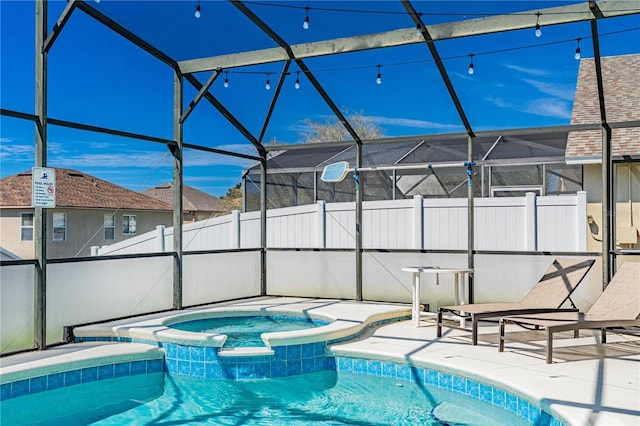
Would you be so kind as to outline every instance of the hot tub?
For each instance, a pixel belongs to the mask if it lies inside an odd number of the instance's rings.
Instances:
[[[335,360],[327,349],[328,345],[354,338],[372,327],[409,318],[410,310],[405,306],[368,303],[313,301],[297,299],[293,303],[286,299],[277,299],[285,302],[278,305],[270,301],[269,306],[223,306],[162,314],[74,328],[76,341],[111,341],[144,343],[164,348],[166,370],[171,374],[216,379],[246,379],[280,377],[317,372],[335,368]],[[254,332],[252,337],[240,342],[233,342],[238,336],[228,330],[217,327],[209,327],[206,323],[232,323],[237,321],[254,323],[260,322],[272,325],[277,321],[285,325],[305,328],[292,330],[271,327]]]

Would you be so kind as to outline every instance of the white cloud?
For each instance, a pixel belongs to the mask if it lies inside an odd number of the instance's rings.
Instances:
[[[224,166],[235,166],[244,168],[248,168],[255,163],[254,161],[238,157],[214,154],[199,151],[194,154],[189,153],[185,155],[185,166],[192,167],[201,167]]]
[[[512,104],[508,102],[501,98],[495,97],[486,97],[485,99],[486,101],[495,105],[502,108],[515,108]]]
[[[306,133],[312,131],[312,129],[305,120],[301,120],[287,127],[287,130],[298,133]]]
[[[529,75],[538,76],[544,76],[549,75],[549,71],[537,68],[533,68],[520,66],[519,65],[507,64],[505,67],[518,72],[521,73]]]
[[[379,124],[384,125],[403,127],[425,129],[452,130],[459,130],[464,129],[462,125],[447,124],[428,121],[404,118],[383,117],[379,116],[372,116],[373,121]]]
[[[571,118],[571,112],[568,102],[556,99],[547,98],[545,99],[538,99],[529,101],[523,112],[529,113],[542,116],[565,118]]]
[[[467,73],[464,73],[456,71],[455,72],[451,72],[450,75],[462,79],[466,80],[470,80],[470,81],[474,80],[472,76]]]
[[[122,145],[97,142],[86,143],[87,149],[82,151],[69,151],[63,144],[55,143],[48,144],[50,149],[49,163],[55,167],[66,167],[80,170],[128,168],[148,168],[155,169],[164,167],[173,168],[173,162],[171,152],[166,148],[154,146],[154,151],[125,149]],[[245,168],[251,165],[252,161],[247,159],[191,149],[185,149],[184,160],[184,165],[194,167],[205,167],[225,165],[236,166]],[[215,147],[220,150],[258,156],[252,144],[229,144]],[[14,154],[15,156],[28,153],[33,154],[33,146],[24,146],[23,150]],[[3,161],[5,156],[3,152]]]
[[[157,152],[139,152],[113,153],[83,153],[75,155],[64,154],[53,156],[49,160],[52,166],[59,167],[68,167],[80,170],[94,168],[118,168],[122,167],[135,168],[146,167],[155,168],[164,165],[171,166],[171,161],[165,157],[170,157]]]
[[[103,149],[111,146],[113,145],[107,142],[101,142],[93,141],[88,144],[91,149]]]
[[[541,92],[545,94],[553,96],[566,100],[573,100],[574,90],[573,88],[568,86],[554,83],[550,83],[536,80],[527,79],[523,79],[524,82],[534,87]]]
[[[215,148],[226,151],[232,152],[249,155],[258,156],[257,151],[253,144],[249,143],[244,144],[229,144],[217,146]]]
[[[33,162],[35,150],[33,144],[18,144],[12,143],[10,144],[6,143],[12,140],[6,141],[3,140],[3,142],[0,146],[0,160],[5,164],[9,162],[14,163],[31,163]]]
[[[11,138],[4,137],[0,137],[0,143],[8,143],[13,142],[13,139]]]
[[[501,108],[510,109],[520,112],[541,116],[561,118],[571,118],[571,112],[569,103],[563,100],[552,98],[533,99],[522,103],[511,103],[506,101],[501,98],[492,97],[488,97],[484,100]]]

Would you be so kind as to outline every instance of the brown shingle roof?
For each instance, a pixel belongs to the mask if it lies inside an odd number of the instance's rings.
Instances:
[[[72,169],[55,168],[56,172],[56,207],[93,208],[143,210],[152,210],[173,211],[172,205],[145,195],[132,191],[109,182]],[[31,206],[32,171],[28,171],[0,179],[0,207],[24,207]]]
[[[606,117],[609,123],[640,120],[640,55],[624,55],[601,58],[602,74],[604,89]],[[600,123],[600,113],[594,59],[582,59],[580,65],[572,114],[571,124],[585,124]],[[566,158],[601,157],[602,135],[600,130],[570,132],[568,139],[566,153]],[[640,155],[640,128],[612,129],[612,156],[618,156],[627,155],[636,156]]]
[[[218,198],[205,193],[190,186],[183,185],[183,210],[195,212],[199,211],[214,212],[222,212],[227,210],[223,202]],[[167,183],[142,191],[141,193],[168,203],[173,203],[173,188],[172,183]]]

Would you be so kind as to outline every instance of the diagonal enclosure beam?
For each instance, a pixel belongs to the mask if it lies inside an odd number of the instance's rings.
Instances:
[[[443,40],[530,28],[535,25],[536,13],[540,13],[539,20],[540,26],[547,26],[593,20],[593,15],[588,2],[578,4],[535,10],[525,12],[425,26],[433,41]],[[296,59],[302,59],[344,53],[422,43],[425,38],[416,36],[416,27],[359,36],[299,44],[290,46],[291,52]],[[231,68],[284,61],[292,59],[283,47],[265,49],[183,61],[178,63],[182,73],[192,73],[212,70],[218,68]],[[602,18],[607,18],[640,13],[640,7],[637,0],[608,0],[597,3]]]
[[[42,49],[46,52],[48,52],[55,41],[60,34],[63,28],[68,20],[75,9],[77,5],[77,0],[70,0],[67,4],[65,8],[54,26],[44,42]]]
[[[441,58],[435,46],[435,44],[429,32],[411,3],[407,0],[402,0],[403,5],[413,20],[415,24],[422,29],[421,33],[426,43],[435,62],[442,79],[453,102],[456,109],[469,137],[474,137],[474,134],[469,122],[451,81],[442,62]]]
[[[362,163],[362,141],[356,132],[319,82],[307,67],[303,60],[296,57],[291,47],[280,36],[243,4],[239,1],[234,1],[231,2],[239,9],[256,25],[274,40],[287,53],[287,67],[290,60],[294,60],[298,66],[321,96],[354,140],[356,144],[356,167],[361,167]],[[355,192],[356,196],[356,279],[355,299],[359,301],[363,300],[362,271],[362,198],[362,192],[356,180]],[[262,194],[266,194],[266,168],[264,165],[261,170],[263,171],[263,176],[261,176],[261,190]],[[261,208],[262,216],[265,221],[263,228],[263,236],[266,223],[266,206]],[[266,238],[263,238],[263,247],[266,247]]]
[[[78,8],[126,39],[174,69],[178,69],[178,63],[169,56],[147,42],[110,18],[92,7],[84,1],[77,1],[76,3]]]
[[[204,97],[247,139],[252,143],[259,153],[260,157],[266,157],[266,151],[264,147],[260,142],[250,131],[243,126],[241,122],[237,119],[212,95],[207,91],[205,91]],[[187,74],[183,77],[199,91],[204,87],[193,75]]]
[[[271,117],[276,105],[285,80],[288,74],[288,70],[291,62],[287,61],[284,66],[276,87],[275,91],[262,127],[258,140],[262,143],[264,139],[264,136],[268,127]]]
[[[214,70],[214,71],[205,84],[205,85],[200,88],[195,98],[189,105],[187,109],[181,116],[179,122],[180,120],[181,125],[193,111],[201,99],[207,94],[209,89],[213,83],[218,77],[220,73],[219,70]]]
[[[358,145],[362,143],[360,138],[337,106],[330,97],[323,87],[311,72],[306,65],[301,59],[297,58],[291,46],[284,41],[281,37],[240,1],[233,0],[232,3],[235,6],[256,25],[277,43],[278,43],[287,56],[281,60],[294,60],[332,111]]]

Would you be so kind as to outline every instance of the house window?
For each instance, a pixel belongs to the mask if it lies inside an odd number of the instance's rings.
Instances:
[[[62,242],[66,241],[66,213],[54,212],[53,215],[53,242]]]
[[[136,233],[136,216],[134,215],[123,215],[123,235],[135,235]]]
[[[21,241],[33,241],[34,229],[34,213],[21,213]]]
[[[104,232],[104,240],[114,240],[115,238],[115,215],[111,214],[105,214],[104,217],[104,226],[103,224]]]

